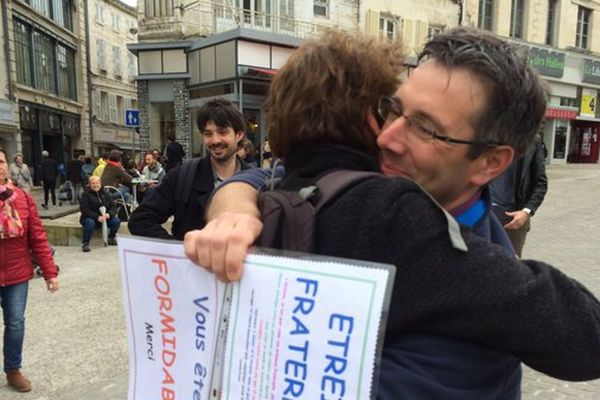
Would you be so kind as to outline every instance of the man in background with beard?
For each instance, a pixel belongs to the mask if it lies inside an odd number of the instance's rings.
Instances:
[[[128,225],[130,232],[135,235],[158,238],[182,240],[185,233],[191,230],[200,229],[206,224],[205,209],[211,193],[222,181],[239,171],[251,167],[236,157],[237,146],[239,141],[244,138],[246,128],[243,116],[231,102],[223,99],[215,99],[206,103],[198,110],[197,125],[202,134],[204,147],[208,153],[207,157],[188,161],[178,168],[170,170],[156,189],[153,195],[146,199],[142,203],[133,213]],[[170,216],[174,216],[171,235],[161,226]]]

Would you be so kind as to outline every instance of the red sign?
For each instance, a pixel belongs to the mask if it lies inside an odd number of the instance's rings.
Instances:
[[[578,115],[578,111],[576,110],[572,110],[556,108],[546,108],[545,115],[546,118],[557,119],[566,119],[570,120],[572,119],[576,119]]]

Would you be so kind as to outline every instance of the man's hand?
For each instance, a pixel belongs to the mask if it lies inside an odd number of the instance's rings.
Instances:
[[[100,215],[97,220],[101,223],[105,221],[108,218],[104,215]]]
[[[49,291],[52,293],[58,291],[59,287],[58,279],[56,278],[50,278],[50,279],[46,281],[47,289]]]
[[[215,219],[211,221],[201,230],[189,231],[184,238],[184,244],[186,255],[195,263],[214,273],[218,279],[226,282],[240,280],[243,270],[243,261],[249,249],[262,232],[263,223],[255,216],[243,213],[237,213],[225,212]]]
[[[504,226],[505,229],[515,230],[520,228],[527,222],[530,217],[528,213],[522,210],[510,212],[505,212],[506,215],[513,219]]]

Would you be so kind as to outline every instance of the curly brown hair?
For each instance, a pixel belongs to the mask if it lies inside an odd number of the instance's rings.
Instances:
[[[370,127],[367,118],[368,112],[374,110],[380,97],[394,93],[399,84],[404,60],[403,49],[400,42],[388,43],[379,42],[373,38],[341,32],[328,31],[319,38],[305,42],[291,56],[274,77],[269,89],[267,104],[269,110],[267,120],[269,143],[274,154],[284,160],[297,144],[324,142],[343,144],[376,156],[378,152],[374,133]]]

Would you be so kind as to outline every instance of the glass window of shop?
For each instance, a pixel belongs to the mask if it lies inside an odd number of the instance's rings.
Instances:
[[[556,120],[554,126],[554,136],[553,159],[565,159],[566,155],[567,135],[568,125],[568,121],[564,120]]]
[[[155,102],[150,104],[150,144],[149,149],[142,149],[142,151],[153,149],[158,149],[161,153],[163,152],[167,142],[166,138],[170,135],[175,135],[175,123],[174,102]]]

